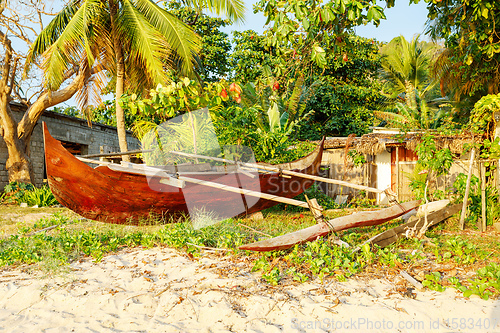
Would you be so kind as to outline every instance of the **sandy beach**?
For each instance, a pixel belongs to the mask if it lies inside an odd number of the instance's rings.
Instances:
[[[476,297],[465,299],[449,287],[444,293],[430,291],[415,291],[413,297],[406,297],[395,290],[396,281],[385,279],[367,280],[355,277],[346,282],[339,282],[334,279],[317,280],[303,284],[289,283],[273,287],[262,281],[257,273],[252,273],[248,264],[229,257],[218,258],[207,255],[193,257],[169,248],[156,247],[151,249],[127,249],[115,254],[106,256],[97,263],[88,258],[72,263],[68,272],[57,277],[44,277],[40,272],[24,269],[7,269],[0,272],[0,332],[333,332],[500,332],[500,302],[496,300],[485,301]]]

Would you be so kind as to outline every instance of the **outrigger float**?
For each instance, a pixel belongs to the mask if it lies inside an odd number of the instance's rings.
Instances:
[[[205,159],[225,164],[221,166],[212,166],[208,163],[164,166],[148,166],[143,164],[123,163],[119,164],[74,156],[65,149],[60,142],[50,135],[46,124],[43,123],[46,168],[49,186],[57,200],[63,205],[86,218],[107,223],[126,224],[139,224],[142,219],[148,219],[152,214],[163,217],[173,217],[192,212],[192,206],[216,210],[219,215],[230,217],[252,214],[280,203],[284,203],[310,209],[318,222],[317,225],[282,236],[242,246],[239,249],[259,251],[267,251],[286,248],[327,235],[331,232],[354,227],[377,225],[398,217],[419,206],[420,200],[396,205],[378,211],[362,212],[326,221],[322,214],[322,209],[314,199],[305,202],[293,199],[307,189],[316,181],[332,183],[378,193],[385,192],[381,190],[318,176],[323,150],[324,139],[311,154],[296,161],[277,165],[258,163],[246,163],[220,158],[172,151],[171,153],[195,159]],[[100,164],[95,168],[91,168],[87,163]]]

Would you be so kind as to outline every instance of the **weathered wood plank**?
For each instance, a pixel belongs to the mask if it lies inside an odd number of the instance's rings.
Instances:
[[[383,232],[371,238],[362,244],[370,243],[373,245],[377,245],[381,247],[385,247],[395,242],[405,234],[406,230],[410,228],[414,228],[418,229],[422,228],[425,222],[425,217],[421,217],[418,220],[409,222]],[[455,214],[459,212],[462,204],[455,204],[446,207],[438,211],[429,214],[427,218],[429,227],[433,226]]]
[[[240,246],[239,249],[257,251],[266,251],[287,249],[295,245],[316,239],[327,235],[333,231],[338,231],[355,227],[371,226],[381,224],[398,217],[411,210],[419,206],[420,200],[407,202],[376,211],[368,211],[360,212],[345,216],[339,217],[323,223],[319,223],[310,227],[270,239],[260,241],[253,243]]]

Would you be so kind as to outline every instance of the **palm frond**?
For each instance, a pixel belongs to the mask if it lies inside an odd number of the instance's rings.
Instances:
[[[153,122],[144,120],[139,120],[134,122],[132,129],[132,131],[137,138],[141,141],[142,141],[146,134],[150,132],[155,133],[156,133],[157,124]],[[147,149],[145,148],[143,147],[143,149]]]
[[[145,17],[142,13],[137,10],[129,0],[123,0],[122,14],[119,17],[118,23],[120,31],[120,37],[130,42],[128,58],[128,64],[146,71],[148,75],[154,83],[164,83],[167,79],[163,69],[163,64],[162,59],[166,59],[168,55],[171,51],[164,42],[163,38]]]
[[[287,111],[290,121],[294,120],[296,114],[298,113],[299,103],[300,102],[303,90],[304,76],[305,75],[301,75],[296,81],[291,95],[288,101],[287,110]]]
[[[374,114],[376,118],[390,122],[402,123],[406,123],[408,122],[405,116],[393,112],[383,111],[373,111]]]
[[[200,13],[205,9],[215,13],[220,16],[223,15],[227,17],[230,21],[234,22],[238,21],[243,22],[244,20],[244,15],[246,10],[245,6],[245,2],[241,0],[185,0],[184,2],[185,4],[194,8]]]
[[[52,90],[58,89],[65,79],[65,72],[73,66],[77,66],[82,60],[82,54],[86,54],[85,55],[90,66],[93,64],[95,47],[93,46],[102,36],[105,29],[101,21],[102,15],[102,7],[99,0],[87,0],[74,12],[69,21],[64,21],[70,16],[68,15],[55,22],[61,24],[66,23],[65,27],[57,26],[52,21],[49,25],[52,29],[53,36],[48,39],[54,42],[43,53],[44,61],[43,65],[45,73],[45,79],[47,87]],[[46,35],[51,29],[48,28],[41,33],[41,39],[37,46],[32,48],[32,57],[45,48]],[[92,27],[85,27],[91,20],[92,22]]]
[[[45,52],[46,52],[49,47],[55,43],[75,14],[78,10],[80,1],[77,0],[72,2],[63,8],[37,37],[31,46],[27,58],[27,67]]]
[[[168,43],[170,50],[174,50],[182,61],[182,68],[184,72],[189,73],[193,70],[193,54],[198,53],[201,47],[201,39],[192,29],[181,21],[176,17],[149,0],[132,0],[135,7],[148,21],[151,25],[157,29],[164,38],[164,40]]]
[[[106,74],[104,68],[99,58],[96,58],[97,61],[94,64],[95,74],[90,76],[84,83],[83,87],[77,92],[76,96],[76,100],[79,107],[83,112],[89,122],[90,122],[92,116],[90,106],[94,106],[101,105],[102,103],[101,95],[106,86],[107,80]],[[81,56],[84,61],[80,66],[81,68],[90,67],[85,56]],[[102,56],[102,54],[98,54],[98,56]]]
[[[43,65],[45,73],[45,83],[50,90],[57,90],[64,80],[64,73],[71,67],[77,65],[80,61],[79,57],[81,56],[83,48],[80,42],[82,38],[84,9],[80,8],[68,23],[57,39],[43,54],[44,60]]]

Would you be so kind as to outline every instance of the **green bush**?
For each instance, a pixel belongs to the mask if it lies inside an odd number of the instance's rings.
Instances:
[[[0,198],[0,203],[13,204],[17,203],[22,202],[22,199],[27,192],[32,190],[36,188],[32,184],[28,183],[15,182],[11,182],[4,187],[4,192]]]
[[[25,191],[20,201],[27,203],[29,206],[33,206],[37,205],[40,207],[47,207],[52,206],[58,204],[58,202],[51,191],[49,187],[44,185],[40,188],[35,188],[30,191]]]

